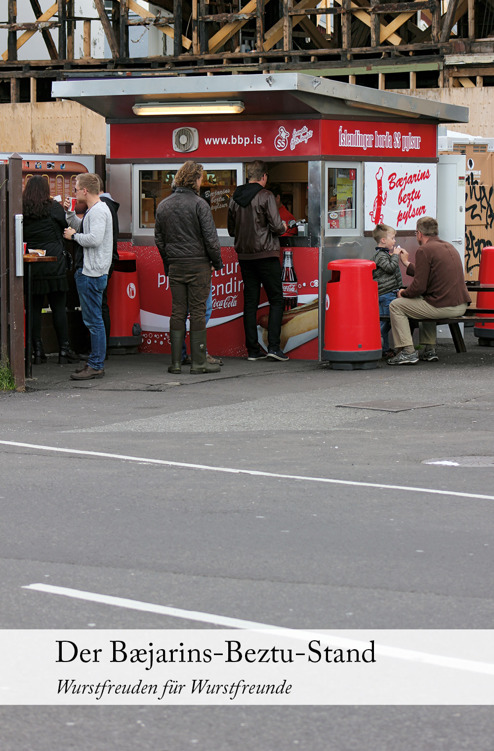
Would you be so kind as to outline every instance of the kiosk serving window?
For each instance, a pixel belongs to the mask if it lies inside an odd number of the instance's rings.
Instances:
[[[156,210],[160,202],[171,194],[173,181],[180,165],[172,164],[134,165],[133,182],[134,186],[133,193],[134,199],[133,203],[134,233],[138,230],[140,234],[153,236],[154,232]],[[227,235],[227,217],[229,201],[238,184],[242,182],[242,164],[220,164],[216,163],[205,165],[201,190],[201,195],[207,200],[211,207],[214,221],[219,234]]]
[[[357,208],[362,205],[361,165],[357,163],[349,163],[342,162],[331,164],[326,163],[325,193],[325,234],[354,234],[360,230],[360,213]]]

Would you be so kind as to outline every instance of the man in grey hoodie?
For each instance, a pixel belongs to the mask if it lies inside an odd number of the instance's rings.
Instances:
[[[91,343],[91,352],[84,368],[70,375],[73,380],[83,381],[104,376],[104,363],[106,352],[106,336],[102,313],[102,300],[103,292],[107,285],[108,273],[112,261],[113,241],[113,230],[111,213],[108,207],[99,197],[100,187],[99,176],[91,173],[83,173],[76,178],[75,195],[78,200],[86,203],[88,208],[84,216],[83,232],[79,232],[82,222],[70,207],[70,198],[65,199],[66,219],[69,226],[64,232],[64,238],[74,240],[83,248],[83,267],[77,269],[74,276],[79,296],[83,321],[90,333]]]

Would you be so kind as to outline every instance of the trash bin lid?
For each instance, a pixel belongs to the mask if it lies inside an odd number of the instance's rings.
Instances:
[[[339,259],[328,262],[328,270],[354,269],[375,268],[375,264],[373,261],[364,259]]]
[[[119,260],[124,261],[135,261],[137,257],[136,253],[135,253],[131,251],[122,250],[118,250]]]

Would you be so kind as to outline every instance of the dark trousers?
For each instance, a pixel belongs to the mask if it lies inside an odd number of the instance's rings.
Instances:
[[[268,325],[268,348],[278,349],[280,345],[280,334],[283,311],[283,296],[280,260],[276,257],[254,260],[239,260],[244,286],[244,326],[246,347],[249,354],[255,353],[259,348],[257,329],[257,315],[260,296],[261,283],[266,292],[270,305]]]
[[[53,291],[46,294],[49,302],[52,313],[52,319],[60,349],[68,340],[68,326],[66,308],[66,291]],[[31,303],[32,313],[32,340],[36,341],[41,339],[42,309],[45,298],[45,294],[39,295],[33,294]]]
[[[191,263],[171,263],[169,271],[169,278],[172,297],[172,314],[170,320],[170,330],[185,330],[187,315],[190,315],[190,331],[196,331],[205,330],[206,326],[205,316],[206,310],[206,304],[211,286],[211,265],[207,262],[199,265]]]

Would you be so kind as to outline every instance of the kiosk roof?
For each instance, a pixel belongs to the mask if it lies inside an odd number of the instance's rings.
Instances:
[[[387,119],[412,120],[419,118],[426,121],[466,123],[469,118],[468,108],[397,93],[369,88],[295,72],[282,73],[180,77],[151,74],[121,74],[81,77],[80,73],[67,75],[66,80],[52,83],[52,93],[54,97],[76,101],[103,116],[110,122],[143,120],[134,114],[132,108],[135,104],[147,102],[163,103],[184,101],[205,102],[209,100],[240,99],[246,107],[241,117],[259,117],[300,115],[311,116],[320,115],[339,118],[381,119],[384,113]]]

